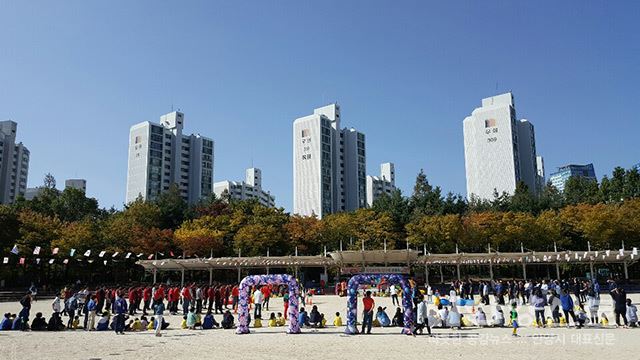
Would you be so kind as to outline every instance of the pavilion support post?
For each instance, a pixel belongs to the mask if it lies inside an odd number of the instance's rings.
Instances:
[[[184,285],[185,271],[183,267],[181,270],[181,287],[184,287]]]
[[[628,270],[628,265],[626,261],[623,263],[624,267],[624,272],[625,280],[628,280],[629,279]]]
[[[241,279],[241,269],[239,266],[237,269],[237,282],[240,283]]]
[[[212,284],[213,273],[213,269],[211,267],[209,270],[209,286],[213,285]]]
[[[429,286],[429,272],[428,265],[425,265],[425,286]]]
[[[460,266],[459,264],[455,265],[457,266],[457,278],[459,282],[461,279],[460,270]]]
[[[523,277],[526,282],[527,279],[526,264],[523,260],[522,264],[523,276]]]
[[[490,280],[493,280],[494,278],[493,269],[492,262],[489,262],[489,268]]]
[[[443,273],[442,265],[439,266],[440,274],[440,279],[441,284],[444,284],[444,280]]]
[[[555,267],[556,265],[556,280],[560,280],[561,279],[560,274],[559,263],[556,262]]]
[[[594,270],[593,262],[590,261],[590,272],[591,280],[594,281],[595,281],[595,277]]]
[[[157,282],[157,269],[154,268],[153,271],[153,283],[156,284]]]

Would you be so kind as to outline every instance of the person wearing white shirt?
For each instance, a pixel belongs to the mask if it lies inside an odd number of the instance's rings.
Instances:
[[[261,311],[262,305],[264,298],[263,294],[258,286],[256,289],[253,294],[253,300],[255,308],[254,313],[254,318],[261,318]]]
[[[61,311],[61,300],[58,294],[53,301],[52,304],[52,309],[54,313],[60,313]]]

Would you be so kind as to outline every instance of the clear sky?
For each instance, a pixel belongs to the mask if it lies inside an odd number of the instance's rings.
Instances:
[[[159,122],[159,116],[177,107],[185,113],[185,132],[207,135],[215,140],[214,180],[241,180],[250,164],[263,169],[263,186],[275,195],[277,204],[292,210],[292,120],[311,113],[314,108],[336,101],[341,105],[343,126],[355,127],[367,135],[367,174],[378,174],[381,161],[396,163],[397,184],[408,193],[418,171],[423,167],[431,182],[446,190],[466,194],[462,121],[485,97],[512,90],[518,115],[535,124],[538,154],[545,156],[547,174],[561,164],[593,162],[599,177],[619,165],[628,167],[640,161],[639,139],[640,71],[640,1],[632,1],[212,1],[40,1],[0,0],[0,118],[18,121],[18,138],[32,150],[28,186],[39,186],[45,173],[52,172],[61,185],[66,177],[87,178],[89,195],[98,198],[103,207],[122,207],[125,197],[129,126],[145,120]]]

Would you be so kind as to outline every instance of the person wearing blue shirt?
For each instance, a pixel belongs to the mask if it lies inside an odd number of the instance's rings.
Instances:
[[[386,327],[390,326],[391,322],[388,316],[385,311],[386,307],[384,308],[379,306],[377,310],[376,317],[376,318],[382,327]]]
[[[215,326],[216,327],[220,326],[219,325],[215,320],[213,315],[211,311],[208,311],[203,320],[202,327],[204,330],[211,329]]]
[[[125,300],[122,296],[121,292],[118,293],[115,300],[112,306],[112,310],[115,315],[114,330],[117,334],[124,334],[125,322],[125,315],[128,309],[127,304]]]
[[[22,330],[22,318],[19,316],[17,316],[13,321],[11,330]]]
[[[563,310],[567,326],[569,326],[569,316],[570,314],[573,321],[577,325],[576,316],[573,309],[574,307],[574,303],[568,290],[569,289],[565,289],[561,290],[560,300],[561,302],[561,306]]]
[[[0,330],[11,330],[12,324],[11,318],[10,320],[11,314],[9,313],[5,313],[3,318],[1,322],[0,323]]]
[[[91,331],[95,330],[95,321],[97,306],[96,296],[92,295],[86,306],[87,314],[85,318],[85,330],[89,331],[90,329]]]
[[[307,313],[304,308],[301,308],[298,317],[298,321],[301,327],[302,326],[310,326],[309,317]]]

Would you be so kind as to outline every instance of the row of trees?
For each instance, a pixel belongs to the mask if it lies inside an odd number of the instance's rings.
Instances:
[[[31,202],[22,199],[10,206],[0,206],[0,247],[6,255],[15,243],[27,253],[37,246],[47,249],[59,248],[61,254],[75,248],[78,254],[88,249],[151,254],[156,253],[195,256],[236,256],[240,250],[243,256],[264,255],[268,248],[271,255],[292,254],[297,247],[299,254],[320,254],[325,246],[330,250],[337,249],[341,244],[347,249],[380,249],[386,244],[389,249],[426,246],[430,252],[453,252],[457,245],[462,252],[486,251],[487,245],[501,251],[519,251],[521,244],[532,250],[552,250],[554,242],[563,248],[585,249],[588,240],[594,248],[618,248],[623,240],[629,246],[640,245],[640,177],[637,171],[616,168],[611,177],[605,177],[601,183],[575,178],[569,179],[564,195],[548,184],[538,196],[533,195],[520,183],[514,195],[498,194],[490,201],[467,201],[462,196],[451,194],[442,195],[441,189],[430,184],[422,171],[418,174],[412,196],[406,197],[398,190],[377,200],[372,208],[330,215],[322,219],[288,214],[281,208],[267,208],[251,201],[232,201],[211,197],[192,207],[186,204],[174,186],[155,201],[138,200],[125,206],[123,210],[100,209],[96,200],[75,189],[56,190],[54,178],[47,176],[43,192]]]

